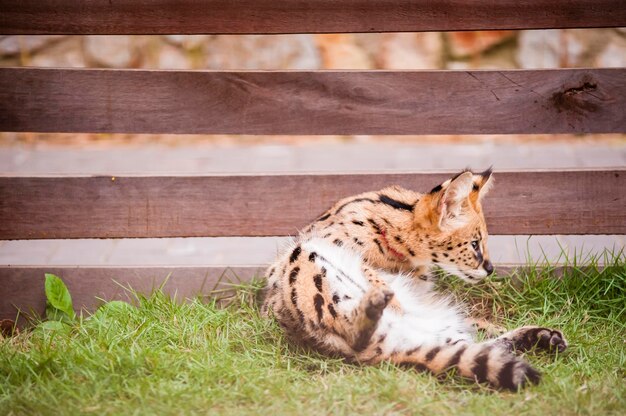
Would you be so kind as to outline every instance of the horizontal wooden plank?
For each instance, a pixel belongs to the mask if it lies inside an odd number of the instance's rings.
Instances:
[[[18,320],[19,327],[26,326],[28,319],[44,316],[46,303],[44,288],[45,273],[52,273],[61,277],[70,291],[75,311],[91,313],[105,301],[118,300],[136,303],[135,293],[148,295],[161,287],[166,294],[179,301],[183,301],[198,297],[209,299],[215,298],[227,302],[232,299],[233,289],[240,285],[249,283],[254,279],[262,279],[266,265],[255,265],[230,267],[224,266],[198,266],[190,267],[172,266],[150,267],[123,267],[35,266],[14,266],[0,265],[0,279],[3,283],[0,287],[0,319]],[[496,264],[496,273],[500,276],[514,277],[529,266],[520,264]],[[553,265],[554,274],[559,275],[567,266]]]
[[[228,267],[224,266],[185,267],[175,266],[149,267],[119,267],[37,266],[12,266],[0,265],[0,319],[15,319],[19,310],[22,317],[20,324],[24,324],[26,316],[43,316],[45,310],[44,273],[53,273],[61,277],[66,284],[71,294],[75,310],[93,311],[104,301],[115,300],[134,301],[133,293],[129,289],[141,294],[148,294],[163,286],[163,291],[178,300],[183,300],[201,296],[228,300],[234,286],[251,282],[253,278],[262,278],[266,265]],[[510,275],[522,265],[496,265],[496,270],[499,275]]]
[[[255,277],[262,277],[264,266],[252,266],[230,267],[223,266],[189,267],[57,267],[0,266],[0,319],[15,319],[19,310],[25,316],[42,316],[45,310],[44,273],[52,273],[61,277],[66,284],[71,294],[74,306],[77,312],[81,310],[94,311],[103,301],[114,300],[121,300],[133,302],[135,298],[129,288],[141,294],[149,294],[162,287],[164,292],[178,300],[183,300],[199,296],[228,297],[234,285],[248,283]]]
[[[0,239],[168,237],[249,236],[294,235],[341,198],[367,191],[377,190],[395,184],[414,190],[425,192],[452,176],[452,173],[267,175],[249,176],[56,177],[0,177]],[[626,234],[626,168],[610,170],[499,172],[495,174],[497,184],[484,204],[490,234]]]
[[[513,71],[363,71],[261,72],[92,70],[28,68],[0,68],[0,131],[158,133],[276,134],[501,134],[536,133],[599,133],[626,132],[626,69],[517,70]]]
[[[612,27],[626,26],[626,8],[621,0],[451,0],[445,2],[428,0],[209,0],[94,0],[78,2],[74,0],[0,0],[0,34],[148,34],[171,33],[196,34],[307,33],[435,31],[497,29],[518,29]]]

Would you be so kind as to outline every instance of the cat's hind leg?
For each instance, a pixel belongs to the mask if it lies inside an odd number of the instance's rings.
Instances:
[[[564,352],[568,346],[567,342],[561,331],[550,328],[535,326],[524,326],[505,333],[494,340],[510,350],[516,352],[524,352],[534,349],[557,353]]]
[[[320,239],[313,239],[302,244],[304,256],[314,263],[320,277],[317,281],[320,308],[328,311],[324,320],[320,322],[333,334],[339,335],[347,343],[351,350],[352,354],[343,354],[350,356],[366,348],[377,327],[384,310],[393,299],[393,293],[384,282],[376,277],[376,272],[364,265],[360,256],[343,248],[328,243]],[[324,338],[333,342],[333,337],[328,335]]]

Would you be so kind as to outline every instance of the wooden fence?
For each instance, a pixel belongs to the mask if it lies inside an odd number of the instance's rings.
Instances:
[[[170,71],[17,68],[0,68],[0,130],[14,132],[90,132],[269,134],[431,134],[626,133],[626,68],[483,71]],[[0,176],[0,239],[89,238],[292,235],[340,197],[393,184],[424,191],[447,177],[447,173],[409,173],[395,174],[154,176]],[[228,0],[212,1],[190,0],[0,0],[0,34],[310,33],[609,27],[626,26],[626,8],[620,0],[499,0],[406,1],[341,0]],[[485,209],[491,234],[624,234],[626,230],[626,168],[498,172],[498,184]],[[42,281],[44,271],[60,274],[67,281],[77,306],[94,307],[98,298],[122,297],[124,284],[146,291],[170,277],[166,287],[182,296],[211,291],[222,278],[249,280],[261,266],[205,267],[60,267],[0,265],[0,318],[15,318],[16,309],[41,311],[44,304]]]

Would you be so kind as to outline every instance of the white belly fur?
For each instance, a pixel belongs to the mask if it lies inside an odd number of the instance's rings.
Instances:
[[[380,277],[388,283],[401,307],[402,313],[389,308],[385,309],[374,336],[386,335],[382,349],[388,354],[398,349],[405,349],[429,345],[441,345],[449,339],[455,341],[460,339],[472,342],[472,332],[460,310],[452,304],[449,299],[431,291],[431,285],[402,274],[392,274],[382,271],[378,271]],[[304,250],[317,253],[316,265],[327,269],[327,281],[332,291],[349,295],[351,300],[338,303],[337,307],[345,312],[357,307],[363,295],[371,286],[362,271],[363,260],[359,254],[345,248],[336,246],[318,238],[314,238],[302,244]]]

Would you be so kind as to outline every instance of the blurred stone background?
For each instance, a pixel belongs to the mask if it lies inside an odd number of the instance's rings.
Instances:
[[[425,171],[442,169],[457,170],[470,166],[480,170],[492,164],[496,170],[511,169],[626,167],[626,135],[412,136],[254,136],[0,133],[0,174],[66,174],[183,173],[190,174],[272,172]],[[587,67],[626,67],[626,28],[606,29],[416,33],[288,35],[43,36],[0,36],[0,66],[75,67],[201,70],[415,69],[516,69]],[[269,262],[283,239],[195,239],[0,241],[0,264],[236,264]],[[603,248],[624,249],[624,236],[552,237],[500,236],[489,244],[495,261],[508,262],[524,261],[527,251],[535,258],[558,259],[562,250],[599,252]],[[239,259],[243,246],[248,254],[247,261]]]
[[[177,69],[388,69],[546,68],[569,67],[626,67],[626,29],[612,29],[599,29],[524,31],[493,31],[475,32],[289,35],[193,35],[135,36],[0,36],[0,66],[85,67]]]

